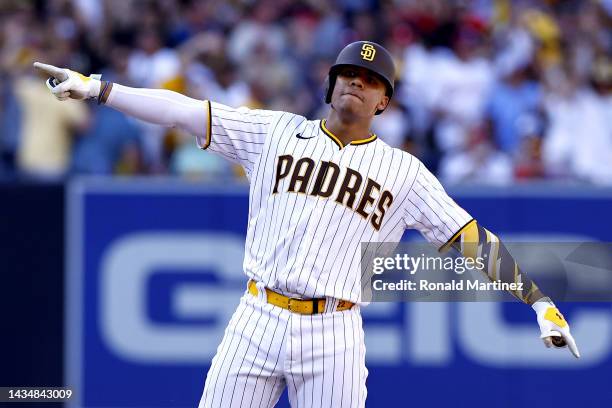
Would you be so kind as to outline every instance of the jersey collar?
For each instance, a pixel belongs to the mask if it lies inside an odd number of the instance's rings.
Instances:
[[[344,148],[345,146],[339,138],[330,131],[329,131],[325,125],[325,119],[320,120],[320,126],[322,131],[337,144],[340,149]],[[350,145],[361,145],[369,143],[377,139],[377,137],[375,134],[371,134],[368,138],[350,141]]]

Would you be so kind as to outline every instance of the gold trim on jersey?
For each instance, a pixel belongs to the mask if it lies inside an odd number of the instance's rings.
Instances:
[[[473,219],[468,222],[461,228],[443,245],[439,248],[439,252],[445,252],[456,240],[465,230],[473,224],[471,223],[476,223],[476,219]]]
[[[295,313],[309,315],[321,313],[325,312],[326,298],[314,299],[303,299],[291,298],[276,292],[268,288],[265,288],[266,293],[267,303],[277,306]],[[336,309],[336,311],[342,311],[347,310],[353,307],[354,303],[348,301],[340,300]],[[248,283],[248,290],[253,296],[257,297],[259,292],[255,281],[251,279]]]
[[[344,146],[340,139],[336,137],[333,133],[326,128],[325,123],[325,119],[324,119],[320,121],[320,126],[324,133],[329,137],[342,149]]]
[[[208,122],[206,132],[206,137],[205,144],[200,148],[203,149],[207,149],[209,146],[211,142],[212,130],[211,132],[212,124],[212,119],[211,104],[210,100],[206,100],[207,106],[207,114]]]
[[[372,134],[369,138],[358,140],[353,141],[349,144],[355,145],[359,145],[368,143],[373,141],[378,137],[374,134]]]
[[[325,119],[320,121],[320,126],[324,133],[334,141],[341,149],[345,147],[341,140],[328,129],[325,125]],[[356,140],[349,143],[352,145],[360,145],[364,144],[369,143],[377,139],[377,137],[375,134],[371,134],[368,138]]]

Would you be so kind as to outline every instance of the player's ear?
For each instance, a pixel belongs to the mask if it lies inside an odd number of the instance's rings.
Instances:
[[[386,95],[384,95],[377,106],[377,110],[379,111],[383,111],[388,105],[390,101],[390,98]]]

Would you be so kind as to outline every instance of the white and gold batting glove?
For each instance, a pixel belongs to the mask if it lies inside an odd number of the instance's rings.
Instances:
[[[579,358],[580,354],[573,336],[571,335],[569,325],[563,316],[549,298],[544,298],[535,302],[531,307],[536,311],[537,319],[541,332],[541,337],[548,348],[552,346],[559,348],[569,347],[570,350],[575,357]]]
[[[50,76],[46,82],[47,86],[56,98],[63,101],[69,98],[80,100],[92,98],[96,98],[100,95],[101,75],[93,74],[87,77],[77,72],[68,69],[55,67],[55,66],[38,62],[34,62],[34,67],[44,73]]]

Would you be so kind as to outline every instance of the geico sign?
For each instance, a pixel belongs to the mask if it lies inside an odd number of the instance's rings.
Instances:
[[[99,291],[101,332],[108,347],[124,359],[145,362],[185,362],[194,363],[210,361],[221,339],[224,328],[237,305],[241,289],[223,289],[221,285],[208,286],[200,284],[178,285],[172,293],[171,306],[173,314],[178,318],[201,316],[214,318],[216,324],[204,327],[154,322],[149,319],[147,313],[147,283],[157,269],[168,267],[183,270],[207,268],[218,273],[220,279],[227,281],[234,277],[244,283],[245,279],[242,273],[242,263],[244,248],[244,238],[240,235],[214,233],[210,234],[168,233],[132,234],[113,243],[102,259]]]
[[[165,232],[130,235],[114,243],[104,255],[101,266],[100,293],[100,322],[105,343],[116,354],[127,360],[154,363],[210,363],[225,328],[243,290],[246,278],[242,273],[243,236],[218,233],[198,234]],[[396,321],[366,326],[366,341],[369,363],[396,365],[408,363],[430,366],[451,364],[453,355],[453,348],[456,343],[466,357],[481,365],[501,367],[577,368],[599,364],[609,358],[612,345],[612,314],[610,308],[600,309],[587,306],[571,313],[572,331],[579,345],[582,358],[576,361],[569,353],[553,352],[544,348],[539,337],[539,332],[534,313],[533,321],[522,324],[509,324],[503,316],[501,303],[432,303],[390,304],[371,304],[364,311],[364,315],[385,315],[404,307],[405,322]],[[147,281],[164,266],[184,270],[205,268],[216,272],[221,282],[235,282],[231,289],[223,289],[224,285],[185,284],[177,286],[172,293],[171,306],[177,319],[188,317],[211,317],[217,324],[201,327],[151,321],[147,316]]]

